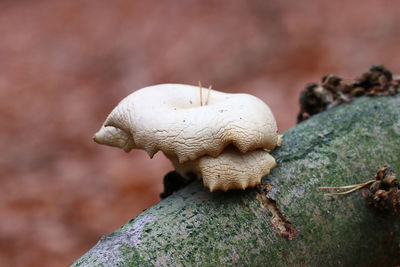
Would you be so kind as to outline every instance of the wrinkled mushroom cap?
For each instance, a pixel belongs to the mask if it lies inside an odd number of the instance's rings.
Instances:
[[[207,155],[215,158],[230,144],[234,145],[242,154],[261,148],[269,150],[273,150],[280,141],[274,116],[267,105],[256,97],[246,94],[232,94],[224,93],[211,89],[208,105],[200,106],[199,87],[176,84],[162,84],[141,89],[124,98],[109,115],[94,139],[98,143],[116,146],[128,151],[134,148],[144,149],[152,157],[159,149],[170,159],[176,159],[181,164]],[[204,96],[208,90],[204,90]]]

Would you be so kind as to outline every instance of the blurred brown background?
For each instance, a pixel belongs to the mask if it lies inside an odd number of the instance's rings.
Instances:
[[[173,168],[160,153],[151,161],[143,151],[133,151],[127,154],[121,150],[95,144],[91,138],[113,107],[124,97],[134,90],[153,84],[172,82],[194,84],[201,80],[203,85],[227,92],[248,92],[260,97],[270,106],[276,116],[280,130],[284,131],[295,124],[299,92],[307,82],[318,81],[323,74],[330,72],[350,78],[368,69],[372,63],[382,63],[395,72],[399,73],[400,1],[310,1],[235,1],[231,0],[219,1],[134,1],[130,0],[64,1],[45,0],[39,1],[26,1],[1,0],[0,6],[0,266],[65,266],[71,263],[97,242],[101,236],[111,232],[146,208],[159,201],[158,195],[162,189],[162,177]]]

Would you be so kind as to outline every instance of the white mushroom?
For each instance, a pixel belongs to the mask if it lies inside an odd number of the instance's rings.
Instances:
[[[107,118],[99,132],[95,135],[94,140],[99,143],[119,147],[128,152],[133,148],[144,149],[151,157],[160,150],[172,161],[176,169],[182,176],[187,176],[191,172],[203,178],[203,182],[211,191],[216,190],[242,189],[258,184],[263,176],[267,174],[276,164],[274,158],[267,153],[281,143],[281,138],[278,134],[275,120],[272,113],[266,104],[254,96],[246,94],[230,94],[212,90],[208,92],[207,100],[200,99],[199,87],[176,84],[162,84],[141,89],[124,98],[114,109]]]

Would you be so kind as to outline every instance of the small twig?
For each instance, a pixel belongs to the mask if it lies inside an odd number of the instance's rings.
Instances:
[[[357,190],[363,187],[356,187],[352,189],[344,192],[332,193],[325,193],[324,196],[330,196],[343,195],[348,194]]]
[[[344,192],[334,193],[327,193],[323,195],[328,196],[332,196],[349,194],[350,193],[360,189],[369,185],[376,181],[377,180],[370,180],[366,182],[365,183],[352,185],[339,187],[319,187],[319,189],[350,189],[350,188],[352,189]]]
[[[208,92],[205,104],[207,106],[209,102],[210,96],[210,94],[212,86],[210,85],[208,89]]]
[[[201,81],[198,82],[198,83],[200,90],[200,106],[203,106],[202,95],[202,88]]]
[[[319,187],[319,189],[346,189],[353,188],[366,184],[364,183],[360,184],[358,184],[345,186],[337,187]]]

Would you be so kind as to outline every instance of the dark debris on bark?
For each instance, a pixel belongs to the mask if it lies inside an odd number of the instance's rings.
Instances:
[[[301,108],[297,118],[298,123],[307,119],[313,115],[344,103],[350,102],[352,98],[363,96],[381,96],[394,95],[399,91],[400,81],[399,79],[393,77],[392,73],[382,65],[373,65],[368,71],[364,73],[358,78],[352,81],[347,81],[333,74],[327,74],[322,79],[321,84],[313,83],[307,85],[301,93],[300,100],[300,104]]]
[[[175,171],[171,171],[164,176],[163,184],[164,186],[164,191],[160,194],[160,198],[163,199],[173,194],[187,185],[196,178],[195,175],[191,175],[189,174],[190,179],[189,180],[183,177]]]
[[[376,181],[371,184],[368,188],[363,190],[362,193],[364,197],[367,201],[369,205],[373,206],[376,210],[384,212],[389,212],[397,216],[400,212],[400,182],[396,179],[396,175],[393,171],[388,165],[384,165],[377,173],[375,176]]]

